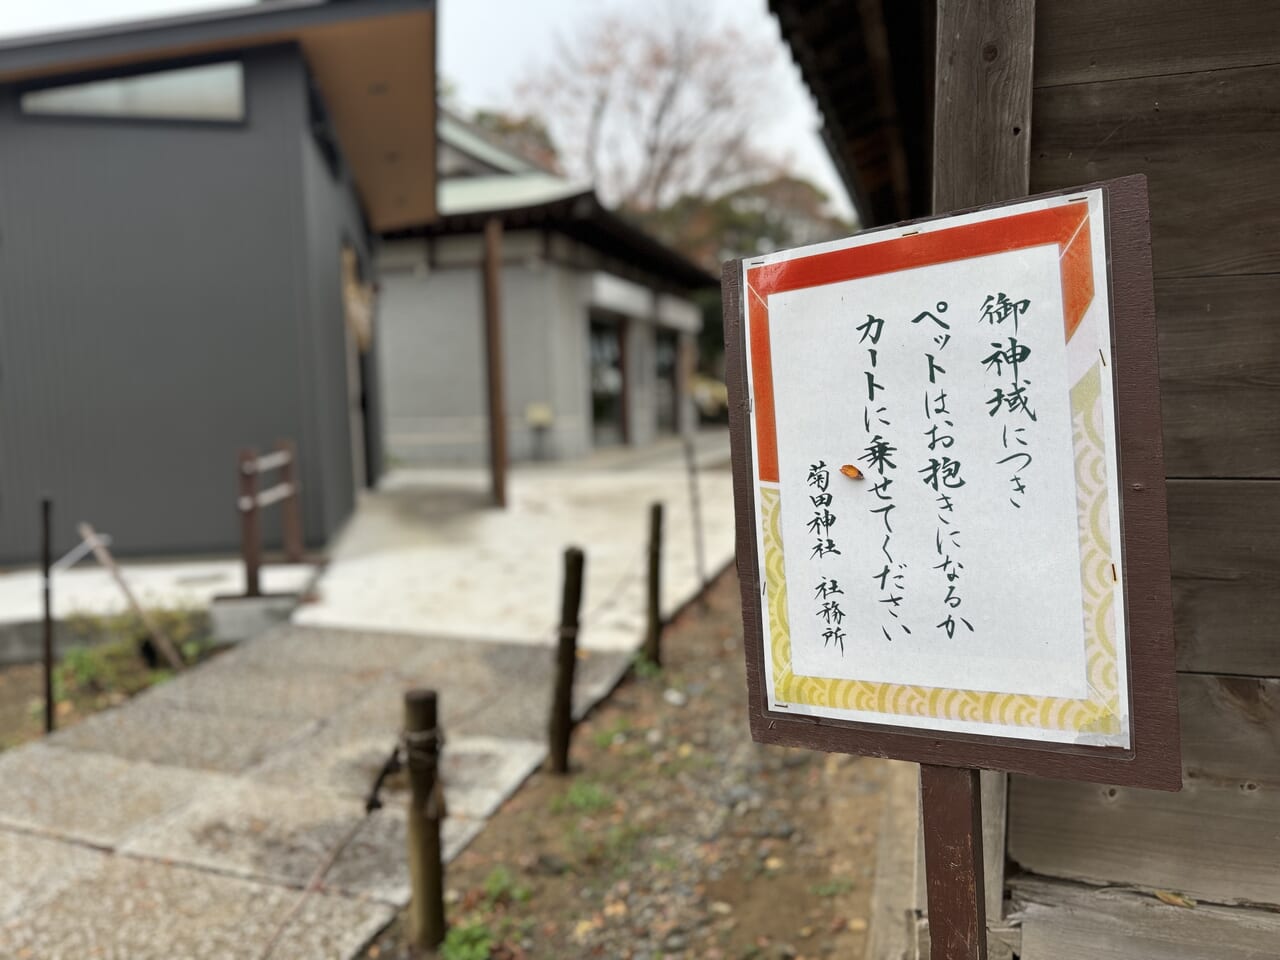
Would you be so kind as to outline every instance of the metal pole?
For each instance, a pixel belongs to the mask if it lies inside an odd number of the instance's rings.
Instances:
[[[411,795],[408,823],[408,853],[412,892],[409,914],[411,944],[418,949],[434,950],[445,938],[442,852],[440,826],[444,815],[442,786],[438,776],[441,736],[438,728],[437,695],[433,690],[414,689],[404,694],[405,748]]]
[[[52,501],[48,496],[42,498],[42,533],[43,635],[44,691],[45,705],[45,733],[54,732],[56,721],[56,707],[53,684],[54,658],[54,634],[51,591],[52,561],[51,525]]]
[[[662,661],[661,648],[662,623],[661,618],[661,559],[663,516],[663,504],[655,501],[650,508],[648,555],[647,620],[643,651],[645,658],[655,666],[660,666]]]
[[[979,770],[921,764],[920,789],[923,823],[931,960],[987,960],[987,936],[984,893],[983,842],[981,823],[981,791]]]
[[[295,442],[288,440],[280,440],[276,446],[278,450],[288,455],[288,459],[281,469],[281,481],[290,485],[291,493],[282,503],[281,513],[283,545],[286,560],[291,563],[303,563],[305,556],[297,462],[297,448]]]
[[[245,567],[245,597],[260,597],[261,534],[257,490],[256,451],[249,449],[243,449],[239,452],[237,465],[238,483],[237,507],[240,513],[241,525],[242,556]]]
[[[583,584],[585,556],[582,550],[571,546],[564,552],[564,575],[559,633],[556,660],[555,685],[549,724],[549,766],[552,773],[567,774],[569,770],[569,748],[573,725],[572,710],[574,679],[576,667],[579,618]]]

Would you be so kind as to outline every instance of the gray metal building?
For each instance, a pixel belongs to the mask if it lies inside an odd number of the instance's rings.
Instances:
[[[289,2],[0,44],[0,563],[30,561],[38,553],[38,498],[54,497],[57,549],[67,548],[81,519],[111,533],[119,552],[133,555],[225,551],[239,542],[235,490],[236,450],[292,438],[299,447],[305,535],[311,545],[325,542],[351,512],[357,487],[377,477],[382,461],[377,362],[369,319],[370,245],[376,233],[435,216],[435,29],[433,0],[367,0],[361,3]]]
[[[572,459],[613,444],[640,446],[695,426],[696,413],[687,385],[696,363],[696,339],[703,320],[691,294],[717,283],[705,270],[602,205],[589,184],[573,183],[485,140],[464,121],[442,110],[438,131],[441,166],[438,219],[429,225],[384,233],[378,254],[380,343],[388,452],[397,463],[434,466],[484,463],[492,457],[487,444],[493,425],[485,386],[486,340],[484,273],[486,224],[497,223],[502,234],[497,286],[501,305],[498,333],[503,357],[501,427],[510,461]]]

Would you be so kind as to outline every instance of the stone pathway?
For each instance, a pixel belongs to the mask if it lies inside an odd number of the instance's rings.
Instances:
[[[319,602],[298,612],[295,623],[240,645],[197,669],[38,743],[0,754],[0,957],[29,958],[343,958],[350,957],[408,901],[403,794],[389,790],[384,808],[366,816],[363,798],[398,737],[403,691],[419,685],[439,689],[445,734],[446,857],[456,856],[509,794],[542,762],[552,667],[550,626],[556,609],[562,546],[575,541],[588,550],[586,615],[574,710],[581,714],[606,694],[626,669],[639,636],[645,511],[653,498],[668,502],[666,606],[673,609],[698,587],[686,521],[687,488],[678,456],[648,458],[641,469],[628,469],[625,460],[514,472],[511,509],[502,514],[485,509],[458,479],[402,475],[363,505],[318,587]],[[709,567],[718,571],[732,555],[732,511],[727,470],[702,475]],[[348,840],[319,889],[300,901],[303,888],[342,840]],[[263,952],[283,924],[287,925],[269,955]]]

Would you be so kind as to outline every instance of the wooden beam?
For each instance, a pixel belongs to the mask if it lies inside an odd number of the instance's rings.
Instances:
[[[483,287],[488,415],[489,460],[493,501],[498,507],[505,508],[507,501],[506,493],[507,453],[504,370],[503,359],[501,290],[503,224],[498,218],[491,218],[486,222],[484,232]]]
[[[933,147],[933,212],[938,213],[1024,196],[1028,193],[1035,0],[938,0],[935,30],[936,42]],[[1002,915],[1005,857],[1007,776],[988,772],[982,778],[985,909],[994,921]]]
[[[983,863],[980,780],[978,771],[923,763],[920,768],[920,796],[923,813],[923,831],[932,960],[987,960],[986,915],[982,885]]]
[[[1023,196],[1028,192],[1035,0],[937,0],[933,197],[935,214]]]

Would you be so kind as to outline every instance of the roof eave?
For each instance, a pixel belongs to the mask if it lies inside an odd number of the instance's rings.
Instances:
[[[263,4],[29,36],[0,41],[0,83],[36,77],[81,72],[101,64],[119,65],[161,58],[192,48],[215,46],[220,49],[259,45],[301,29],[399,13],[434,9],[437,0],[361,0],[357,2],[325,2],[321,0],[278,0],[269,4]]]

